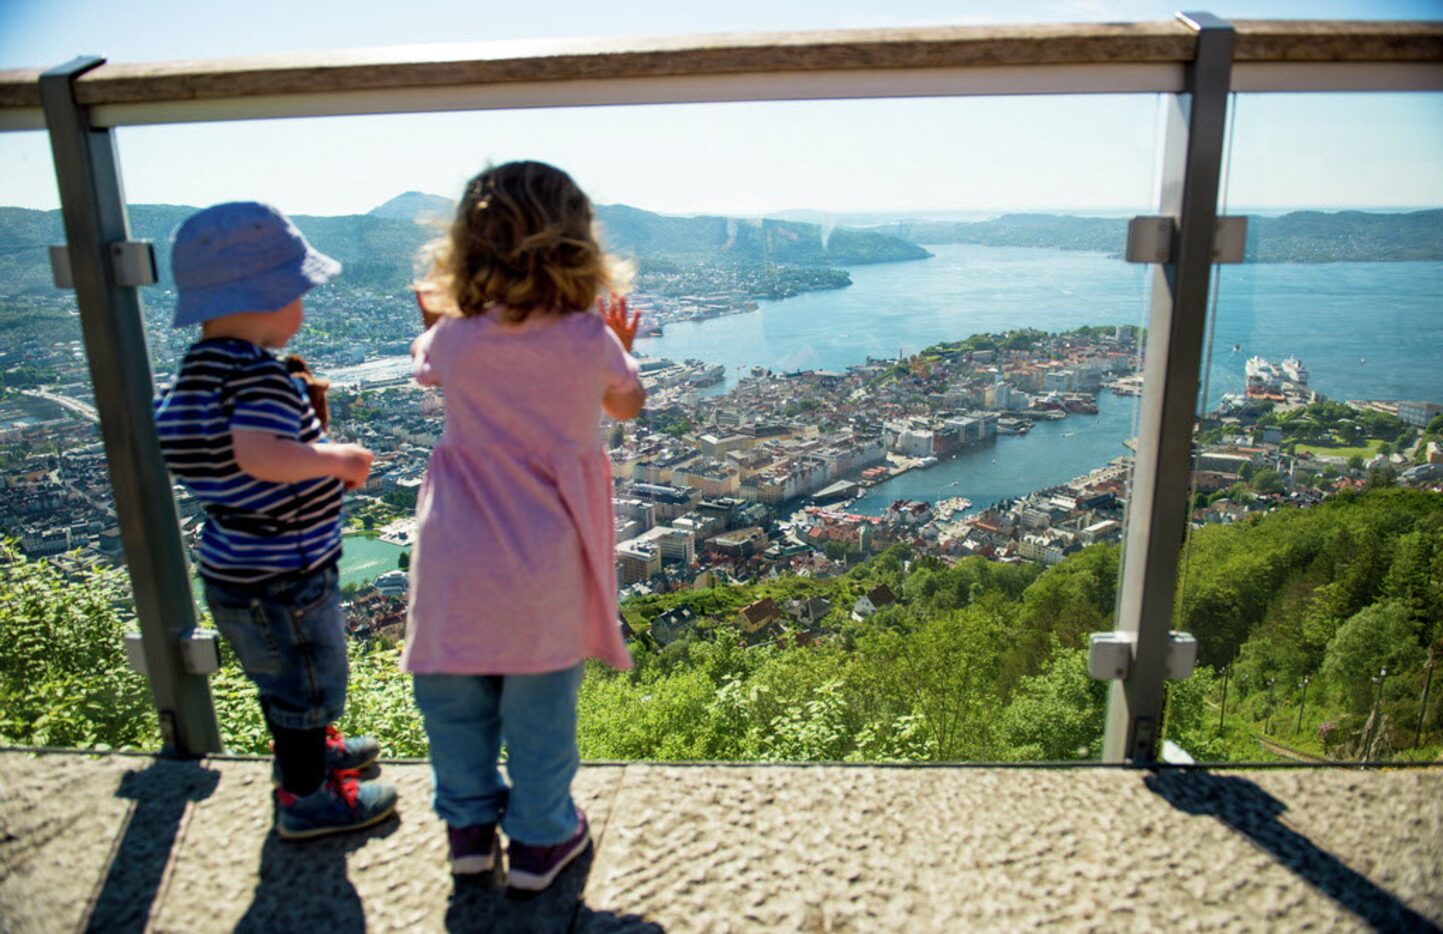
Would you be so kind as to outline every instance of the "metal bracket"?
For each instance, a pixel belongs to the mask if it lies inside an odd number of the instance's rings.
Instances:
[[[1169,635],[1169,640],[1165,665],[1166,678],[1172,680],[1188,679],[1195,669],[1198,649],[1198,641],[1194,636],[1187,632],[1172,631]]]
[[[1132,665],[1134,638],[1133,634],[1121,631],[1110,631],[1091,634],[1089,644],[1088,670],[1091,677],[1098,680],[1122,680],[1128,677]]]
[[[1170,216],[1136,216],[1129,221],[1125,254],[1126,261],[1133,263],[1160,264],[1167,263],[1171,257],[1171,243],[1176,225]]]
[[[216,632],[208,630],[193,630],[181,636],[178,642],[183,666],[188,673],[196,675],[210,675],[220,668],[219,643]],[[126,656],[130,667],[139,674],[149,674],[145,657],[142,633],[131,631],[124,634]]]
[[[1122,631],[1110,631],[1091,634],[1089,642],[1088,670],[1091,677],[1100,680],[1124,680],[1129,676],[1134,658],[1134,634]],[[1188,678],[1195,668],[1198,648],[1198,640],[1189,633],[1170,631],[1165,663],[1166,679],[1179,680]]]
[[[1213,262],[1219,264],[1239,264],[1244,262],[1247,230],[1247,216],[1218,216],[1215,223],[1212,257]]]
[[[110,244],[109,248],[111,271],[116,285],[131,287],[138,287],[155,284],[158,280],[157,268],[153,244],[148,241],[122,241]],[[68,247],[64,245],[51,245],[49,251],[53,278],[56,288],[74,289],[75,285],[69,258]]]
[[[1165,216],[1138,216],[1129,220],[1125,256],[1126,261],[1134,263],[1163,264],[1172,261],[1172,244],[1176,228],[1175,219]],[[1246,240],[1247,216],[1224,216],[1216,218],[1211,261],[1220,264],[1235,264],[1244,262]]]

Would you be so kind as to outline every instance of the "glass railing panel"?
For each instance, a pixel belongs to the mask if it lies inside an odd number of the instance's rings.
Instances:
[[[1179,626],[1200,638],[1199,669],[1171,690],[1167,735],[1199,760],[1377,760],[1437,758],[1442,738],[1431,668],[1443,652],[1438,568],[1443,551],[1443,456],[1438,453],[1443,384],[1435,359],[1443,341],[1443,168],[1439,94],[1247,96],[1236,96],[1225,213],[1249,215],[1247,262],[1222,268],[1217,280],[1196,449],[1192,528],[1181,575]]]
[[[158,748],[159,736],[147,682],[127,665],[122,635],[134,626],[134,608],[123,559],[74,294],[54,287],[47,247],[65,243],[47,138],[38,131],[0,134],[0,156],[8,167],[0,191],[0,353],[0,579],[0,743],[46,746]]]
[[[443,393],[412,382],[407,351],[420,326],[411,290],[418,249],[443,228],[464,180],[487,163],[537,156],[569,169],[594,199],[604,242],[637,265],[635,304],[647,317],[636,347],[651,399],[637,421],[600,426],[614,463],[618,591],[635,670],[589,669],[580,704],[582,753],[589,758],[915,761],[1092,759],[1100,744],[1106,686],[1086,677],[1086,634],[1111,628],[1137,396],[1148,271],[1121,261],[1126,216],[1155,211],[1156,98],[1117,96],[721,105],[376,118],[119,130],[133,236],[157,243],[161,282],[142,293],[156,379],[167,380],[192,335],[169,327],[175,296],[166,244],[194,206],[258,195],[286,209],[317,246],[345,264],[341,279],[308,295],[305,325],[290,346],[330,382],[331,436],[365,444],[378,454],[370,484],[350,494],[342,582],[354,647],[346,729],[376,733],[390,755],[427,751],[399,665],[417,490],[442,427]],[[226,748],[263,752],[266,736],[245,678],[230,655],[213,683]],[[649,144],[619,159],[593,145],[620,126]],[[203,513],[183,489],[177,502],[190,541]],[[272,153],[284,150],[295,170],[278,171]]]

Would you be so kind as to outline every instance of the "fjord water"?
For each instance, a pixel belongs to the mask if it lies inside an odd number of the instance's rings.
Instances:
[[[937,245],[930,260],[851,267],[851,287],[762,303],[756,312],[668,326],[663,337],[637,342],[644,355],[725,363],[729,387],[754,364],[780,371],[844,368],[874,358],[895,358],[943,341],[1025,327],[1055,332],[1083,325],[1145,324],[1150,270],[1102,254],[1048,249]],[[1225,393],[1243,391],[1245,359],[1256,354],[1276,362],[1295,354],[1309,367],[1312,387],[1332,399],[1443,399],[1443,368],[1436,363],[1443,346],[1443,262],[1250,264],[1224,267],[1215,285],[1217,308],[1207,391],[1210,406]],[[933,500],[961,495],[981,506],[1082,475],[1127,452],[1121,443],[1133,433],[1136,401],[1101,394],[1099,415],[1039,423],[1028,436],[1001,438],[929,470],[913,472],[874,489],[857,506],[869,512],[900,496]]]

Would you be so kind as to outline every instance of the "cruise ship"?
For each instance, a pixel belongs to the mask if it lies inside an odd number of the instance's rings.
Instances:
[[[1285,376],[1293,382],[1306,385],[1309,377],[1308,371],[1300,359],[1295,356],[1291,356],[1282,361],[1281,368]]]
[[[1281,382],[1278,371],[1274,365],[1260,356],[1253,356],[1245,363],[1246,383],[1246,394],[1248,398],[1281,398]]]
[[[725,366],[720,364],[708,366],[702,365],[703,368],[689,375],[688,379],[691,384],[698,387],[712,385],[722,382],[724,378]]]

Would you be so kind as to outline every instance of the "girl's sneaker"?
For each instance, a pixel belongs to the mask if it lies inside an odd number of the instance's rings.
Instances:
[[[590,845],[589,828],[585,814],[577,807],[578,827],[574,835],[566,841],[548,846],[532,846],[512,840],[508,848],[508,866],[507,883],[509,888],[526,892],[538,892],[547,888],[567,865],[578,857]]]
[[[275,792],[277,807],[276,829],[279,836],[289,840],[305,839],[369,827],[382,821],[394,812],[397,796],[394,786],[376,781],[358,782],[354,772],[336,772],[314,792],[305,796],[298,796],[279,788]]]
[[[477,826],[463,827],[447,826],[451,872],[455,875],[467,875],[485,873],[494,869],[498,862],[499,848],[495,822]]]

